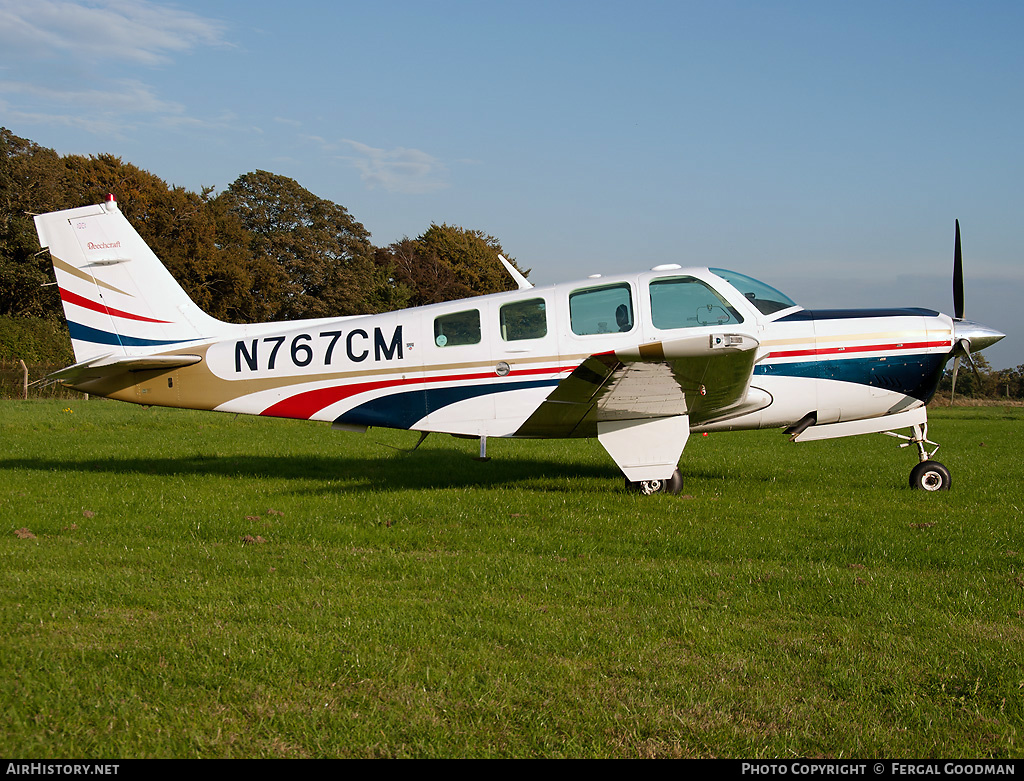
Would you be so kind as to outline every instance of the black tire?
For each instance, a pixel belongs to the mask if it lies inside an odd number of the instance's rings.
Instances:
[[[671,495],[678,495],[683,490],[683,478],[680,471],[676,469],[665,487],[665,492]]]
[[[627,477],[625,484],[628,491],[649,495],[660,493],[667,493],[671,495],[677,495],[681,492],[683,485],[683,479],[680,472],[677,468],[673,473],[671,477],[666,480],[630,481]]]
[[[929,460],[920,463],[911,471],[909,482],[912,489],[922,490],[931,492],[951,489],[951,476],[949,470],[940,462]]]

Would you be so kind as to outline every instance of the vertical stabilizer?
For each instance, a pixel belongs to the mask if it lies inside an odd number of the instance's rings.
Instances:
[[[106,203],[40,215],[34,218],[41,247],[49,248],[76,359],[79,363],[101,355],[130,356],[153,354],[185,344],[226,334],[234,327],[210,317],[192,301],[120,211],[112,195]]]

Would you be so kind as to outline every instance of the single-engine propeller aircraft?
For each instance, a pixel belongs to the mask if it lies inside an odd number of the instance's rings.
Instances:
[[[938,445],[928,439],[926,407],[950,358],[967,358],[1005,335],[963,318],[963,280],[958,222],[954,258],[954,317],[924,309],[805,310],[770,286],[730,270],[660,265],[649,271],[535,288],[502,257],[519,290],[380,314],[246,325],[224,323],[205,314],[185,293],[109,197],[105,203],[35,216],[40,245],[50,251],[77,363],[46,377],[87,393],[135,403],[325,421],[342,430],[388,427],[477,438],[484,458],[489,437],[551,438],[596,437],[624,474],[628,488],[644,493],[678,493],[683,483],[677,465],[691,432],[782,428],[796,443],[884,431],[902,438],[920,456],[909,482],[927,491],[950,488],[949,470],[932,458]]]

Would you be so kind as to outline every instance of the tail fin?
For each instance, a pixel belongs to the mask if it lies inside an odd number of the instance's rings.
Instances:
[[[145,355],[227,333],[234,327],[210,317],[192,301],[120,211],[112,195],[105,203],[40,215],[34,218],[41,247],[49,248],[77,362],[83,362],[101,356],[134,356]]]

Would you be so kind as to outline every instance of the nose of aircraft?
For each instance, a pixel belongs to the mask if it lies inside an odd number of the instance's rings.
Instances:
[[[961,344],[966,340],[968,352],[975,352],[987,348],[1002,339],[1005,335],[997,330],[973,321],[965,320],[954,320],[954,344]]]

